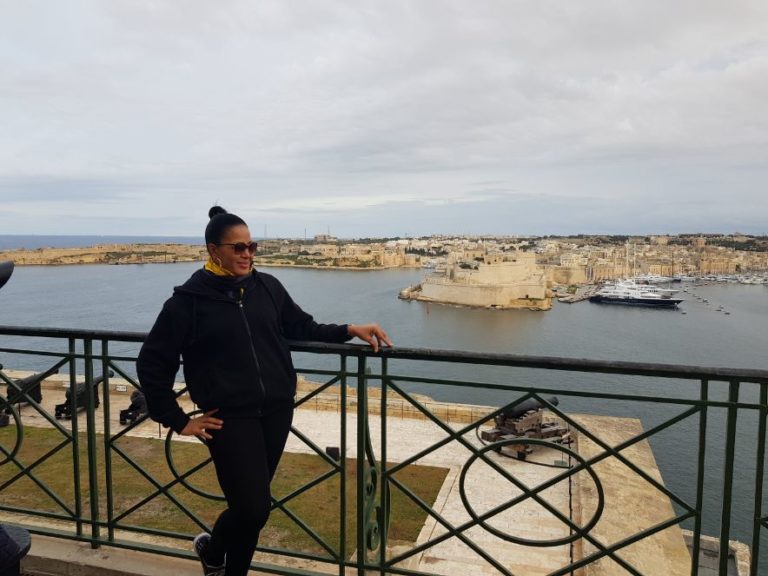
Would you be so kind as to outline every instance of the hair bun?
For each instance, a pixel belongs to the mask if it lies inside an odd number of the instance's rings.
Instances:
[[[210,219],[211,218],[220,214],[226,214],[227,212],[223,207],[216,205],[212,207],[211,207],[208,213]]]

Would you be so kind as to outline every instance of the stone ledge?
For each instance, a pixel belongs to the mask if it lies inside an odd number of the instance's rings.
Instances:
[[[94,549],[88,543],[37,535],[33,535],[31,550],[21,564],[21,572],[26,576],[153,576],[163,574],[172,574],[176,576],[199,576],[202,570],[198,561],[177,558],[107,546]]]

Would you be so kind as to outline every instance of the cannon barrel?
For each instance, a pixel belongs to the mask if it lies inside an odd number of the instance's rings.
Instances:
[[[38,383],[44,379],[50,376],[59,372],[59,367],[53,367],[45,371],[34,374],[20,379],[16,379],[15,383],[17,386],[24,387],[36,382]]]
[[[41,381],[50,376],[59,372],[59,367],[52,367],[45,371],[28,376],[24,378],[18,379],[14,382],[15,386],[8,385],[6,398],[9,404],[13,404],[26,401],[23,396],[20,390],[26,391],[29,396],[37,402],[42,401],[42,395],[40,387]]]
[[[0,287],[6,284],[12,273],[14,269],[14,263],[11,261],[2,261],[0,264]]]
[[[518,418],[522,416],[527,412],[533,410],[537,410],[547,406],[535,398],[531,398],[511,407],[503,410],[502,413],[505,418]],[[549,403],[555,406],[559,404],[558,397],[552,396],[544,399]]]
[[[78,397],[86,393],[86,382],[78,382],[75,387],[76,393]],[[102,374],[92,380],[92,386],[96,387],[104,381],[104,375]],[[71,400],[72,388],[66,390],[65,396],[67,400]],[[114,376],[114,372],[110,369],[108,372],[108,377],[110,378]]]

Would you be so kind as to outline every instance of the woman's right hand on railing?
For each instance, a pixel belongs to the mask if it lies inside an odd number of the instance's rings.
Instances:
[[[210,430],[220,430],[223,425],[223,420],[214,417],[211,415],[218,411],[218,408],[206,412],[198,417],[191,418],[180,434],[189,436],[193,435],[205,440],[209,440],[213,437],[207,432]]]

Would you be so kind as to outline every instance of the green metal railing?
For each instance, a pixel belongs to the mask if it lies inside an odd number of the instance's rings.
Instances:
[[[430,574],[429,565],[417,560],[448,540],[461,544],[469,558],[489,572],[510,576],[526,573],[475,541],[478,530],[512,546],[546,549],[568,546],[567,560],[549,575],[579,574],[581,568],[598,561],[614,563],[629,574],[645,574],[625,552],[665,531],[685,527],[691,529],[691,557],[699,559],[703,532],[719,538],[718,573],[728,575],[729,541],[736,535],[752,547],[751,576],[763,573],[767,564],[760,559],[761,543],[768,533],[768,507],[763,499],[768,399],[768,371],[394,348],[374,355],[368,347],[294,342],[300,372],[319,385],[296,402],[301,410],[332,390],[338,400],[337,425],[338,459],[322,448],[310,430],[292,429],[293,435],[326,464],[327,470],[307,483],[273,499],[273,509],[282,512],[312,543],[314,550],[259,548],[275,561],[254,563],[254,568],[273,574],[304,575],[354,570],[359,574]],[[133,333],[0,326],[0,379],[8,388],[0,397],[0,409],[8,413],[11,425],[0,431],[0,521],[21,525],[34,533],[191,559],[188,543],[197,531],[210,529],[201,515],[200,501],[221,507],[221,495],[202,490],[189,479],[211,463],[206,458],[188,470],[180,470],[173,453],[180,445],[174,435],[163,430],[167,480],[136,459],[122,444],[145,423],[146,417],[119,429],[113,419],[118,407],[110,389],[110,372],[131,388],[141,389],[134,372],[135,357],[145,334]],[[668,518],[608,542],[598,529],[607,506],[599,465],[611,461],[619,464],[653,488],[674,512]],[[506,439],[485,446],[474,439],[478,429],[492,425],[495,417],[532,397],[540,402],[577,437],[598,447],[596,455],[584,456],[573,446],[558,445],[543,439]],[[455,473],[466,518],[457,523],[401,479],[397,474],[448,446],[463,447],[467,457]],[[70,395],[72,417],[68,425],[55,418],[48,407],[7,373],[11,369],[68,373],[69,386],[73,391],[79,378],[104,377],[100,406],[95,389],[89,385],[85,409],[79,412],[74,393]],[[686,443],[691,462],[684,469],[690,480],[673,490],[626,454],[629,449],[660,438],[678,425],[691,433],[675,440]],[[612,446],[568,410],[547,400],[554,393],[585,412],[610,413],[611,407],[651,406],[661,421],[644,422],[647,429]],[[292,502],[332,479],[338,482],[338,534],[331,538],[292,508]],[[553,451],[562,458],[553,474],[532,488],[520,479],[500,454],[504,447],[523,442],[537,451]],[[560,536],[536,540],[493,525],[498,516],[530,502],[563,525]],[[417,541],[390,545],[391,505],[394,496],[404,498],[438,529]],[[549,501],[545,492],[566,483],[571,491],[579,474],[594,486],[595,502],[586,521]],[[479,512],[467,484],[473,466],[480,466],[509,485],[511,497]],[[424,438],[414,452],[403,457],[389,427],[394,420],[407,423],[393,407],[395,403],[434,429],[435,438]],[[471,409],[469,421],[458,423],[440,415],[422,395],[456,397],[459,390],[466,397],[501,398],[490,408]],[[157,498],[167,498],[195,530],[157,529],[130,518]],[[127,504],[114,477],[118,462],[146,481],[147,493]],[[57,436],[52,446],[30,460],[20,457],[28,428],[33,425]],[[44,473],[47,464],[66,459],[71,473],[71,492],[58,493]],[[9,504],[3,494],[23,485],[25,490],[46,497],[49,506]],[[348,497],[354,496],[354,526],[348,522]],[[347,467],[354,459],[355,481],[347,479]],[[699,575],[699,561],[690,561],[690,575]],[[347,535],[355,534],[355,550],[349,549]]]

